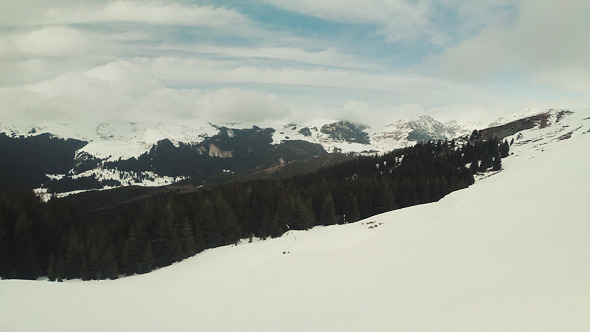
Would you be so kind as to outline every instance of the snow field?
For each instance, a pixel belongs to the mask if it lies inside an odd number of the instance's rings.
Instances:
[[[44,281],[0,280],[0,331],[7,331],[229,331],[590,331],[590,207],[588,203],[590,176],[590,112],[577,112],[552,127],[523,131],[523,144],[513,144],[512,156],[503,160],[504,171],[480,180],[472,187],[452,193],[438,202],[385,213],[354,224],[315,228],[306,232],[289,232],[280,238],[208,250],[184,261],[148,274],[107,281],[53,283]],[[576,128],[569,139],[559,140],[560,136]]]

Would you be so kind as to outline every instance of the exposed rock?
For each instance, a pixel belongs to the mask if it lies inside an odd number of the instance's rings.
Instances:
[[[231,151],[223,151],[219,149],[216,145],[212,144],[210,144],[209,147],[209,156],[212,157],[225,158],[229,158],[233,157],[233,152]]]
[[[306,137],[310,137],[312,135],[311,130],[307,127],[303,127],[305,128],[299,129],[301,130],[297,131]]]
[[[367,128],[364,126],[355,124],[345,121],[341,121],[322,126],[320,131],[325,134],[328,134],[332,139],[351,143],[370,144],[369,136],[364,130]]]
[[[533,128],[539,126],[541,129],[549,125],[549,121],[551,114],[549,112],[544,113],[513,121],[503,125],[487,128],[480,131],[484,139],[490,139],[495,138],[502,139],[508,136],[514,135],[517,132]],[[565,115],[566,114],[562,114],[561,117]]]

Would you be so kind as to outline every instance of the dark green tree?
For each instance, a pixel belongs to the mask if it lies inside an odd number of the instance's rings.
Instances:
[[[478,160],[474,160],[470,165],[470,167],[469,168],[472,173],[473,174],[477,174],[479,170],[479,162]]]
[[[344,211],[345,211],[344,220],[345,223],[353,223],[359,220],[360,216],[358,206],[357,196],[351,193],[348,193],[348,195],[346,198],[346,205]]]
[[[102,269],[104,278],[107,278],[113,280],[117,279],[119,276],[119,272],[117,264],[114,253],[112,247],[109,247],[104,254],[102,261]]]
[[[192,256],[197,253],[197,246],[195,241],[195,237],[191,228],[188,217],[184,219],[181,234],[183,245],[184,258]]]
[[[333,225],[338,223],[339,219],[336,212],[333,199],[331,194],[329,193],[326,197],[322,206],[321,212],[319,220],[320,224],[327,225]]]
[[[143,253],[141,261],[139,265],[139,273],[146,273],[152,271],[154,268],[155,261],[152,252],[150,243],[148,243],[145,247],[144,253]]]

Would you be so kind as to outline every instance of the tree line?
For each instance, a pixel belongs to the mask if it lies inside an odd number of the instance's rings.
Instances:
[[[423,143],[378,156],[362,156],[312,173],[279,180],[257,180],[227,184],[186,193],[174,192],[159,193],[118,206],[81,212],[75,196],[65,199],[53,199],[43,204],[31,192],[0,191],[0,277],[31,279],[47,275],[50,280],[80,278],[84,280],[103,279],[148,272],[194,255],[206,249],[236,243],[243,239],[278,237],[290,230],[306,230],[315,226],[350,223],[384,212],[413,205],[436,201],[453,191],[467,187],[474,182],[472,165],[478,164],[477,173],[486,159],[493,164],[496,157],[508,155],[503,146],[508,143],[474,137],[461,144],[451,141],[442,141]]]

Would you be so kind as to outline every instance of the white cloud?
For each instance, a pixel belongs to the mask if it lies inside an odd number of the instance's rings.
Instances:
[[[88,53],[92,49],[92,44],[87,36],[80,31],[71,27],[57,26],[55,27],[45,27],[24,33],[19,33],[4,35],[2,39],[2,47],[0,47],[0,57],[19,56],[25,56],[34,57],[39,56],[54,57],[63,56],[72,57],[82,55]]]
[[[532,82],[577,91],[589,91],[590,79],[590,27],[587,16],[590,11],[590,2],[582,0],[550,0],[536,1],[529,0],[521,2],[516,19],[511,25],[504,27],[488,27],[472,38],[466,40],[446,50],[437,61],[442,72],[450,77],[477,81],[505,73],[521,73],[530,78]]]
[[[389,42],[397,42],[425,38],[436,44],[446,42],[446,35],[433,27],[428,16],[429,6],[428,1],[380,0],[367,0],[363,1],[349,0],[293,0],[289,1],[273,0],[263,0],[269,3],[281,8],[311,16],[343,23],[372,24],[378,26],[378,32],[383,34]]]
[[[312,66],[333,67],[357,69],[378,69],[377,65],[349,54],[345,54],[334,48],[328,48],[317,50],[308,50],[302,47],[289,47],[273,46],[251,47],[239,47],[208,44],[163,44],[158,46],[158,50],[164,50],[188,53],[193,53],[196,57],[201,56],[207,56],[217,58],[232,59],[232,61],[248,63],[265,62],[270,66],[279,66],[287,64],[306,66]]]
[[[159,121],[181,121],[185,119],[198,119],[210,121],[262,121],[266,119],[279,119],[289,115],[290,109],[275,96],[239,89],[222,89],[206,93],[196,89],[170,89],[154,76],[146,66],[128,61],[116,61],[103,66],[95,67],[88,71],[64,74],[54,79],[16,88],[0,88],[0,102],[3,106],[1,115],[4,120],[10,119],[47,120],[99,119],[103,121],[138,121],[142,120]]]
[[[458,0],[337,0],[263,0],[280,8],[336,22],[369,25],[395,45],[378,45],[378,41],[370,40],[370,49],[355,51],[354,44],[342,45],[327,39],[321,30],[309,38],[283,25],[279,32],[272,30],[273,22],[256,22],[232,8],[163,2],[113,1],[22,1],[0,0],[0,47],[0,99],[2,116],[52,120],[71,117],[98,117],[129,121],[146,118],[155,120],[206,119],[213,121],[256,121],[294,117],[303,120],[319,117],[356,119],[377,122],[401,114],[434,113],[484,116],[489,111],[513,110],[531,105],[556,107],[583,104],[590,89],[590,27],[584,14],[590,12],[590,3],[579,0],[484,0],[469,4]],[[405,43],[415,41],[427,49],[407,51],[417,59],[400,59],[412,63],[423,56],[445,49],[422,66],[396,68],[396,60],[388,61],[389,52],[395,52]],[[517,84],[503,79],[502,75],[519,78]]]
[[[280,120],[290,115],[290,111],[288,107],[279,100],[276,96],[270,95],[264,95],[251,91],[233,88],[227,89],[220,89],[204,96],[198,101],[199,109],[203,110],[202,115],[204,119],[215,119],[227,122],[259,122],[265,120]]]
[[[243,28],[251,23],[249,19],[236,11],[222,7],[191,5],[158,1],[154,2],[130,1],[87,2],[73,1],[14,1],[6,0],[1,4],[5,10],[0,15],[4,25],[13,26],[86,24],[116,22],[125,22],[156,25],[179,25],[220,28],[225,27],[236,31]]]
[[[255,66],[242,63],[229,62],[208,59],[194,58],[159,57],[154,59],[143,58],[138,60],[150,67],[155,75],[166,81],[179,83],[183,82],[218,83],[248,83],[291,86],[296,85],[302,86],[332,88],[356,90],[371,90],[383,92],[395,92],[429,94],[435,92],[441,94],[449,91],[469,89],[467,87],[454,84],[450,82],[429,77],[410,74],[397,74],[389,72],[379,72],[367,70],[357,70],[321,67],[306,68],[296,67],[281,67]]]

